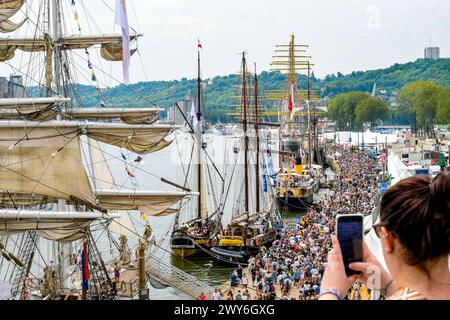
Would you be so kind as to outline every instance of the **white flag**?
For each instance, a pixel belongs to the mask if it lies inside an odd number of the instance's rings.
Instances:
[[[291,121],[293,120],[295,113],[301,111],[300,101],[297,105],[295,102],[295,99],[294,86],[295,85],[291,84],[290,93],[290,102],[292,105],[291,117]]]
[[[129,84],[129,77],[130,55],[130,37],[128,21],[126,6],[125,0],[116,0],[115,17],[115,23],[121,27],[122,35],[123,57],[123,80],[124,84]]]
[[[192,100],[191,112],[190,113],[192,119],[192,123],[194,127],[197,125],[198,121],[197,114],[195,106],[194,100]]]

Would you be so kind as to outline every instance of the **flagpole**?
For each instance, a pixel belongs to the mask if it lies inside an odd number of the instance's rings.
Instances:
[[[196,134],[197,140],[197,147],[198,151],[197,152],[198,162],[197,167],[198,171],[197,178],[197,189],[200,194],[202,187],[201,189],[202,173],[201,159],[202,137],[201,114],[201,82],[200,59],[200,47],[201,45],[199,40],[198,42],[198,66],[197,89],[197,115],[196,113],[197,120],[195,128],[197,130]],[[198,204],[197,217],[201,219],[202,203],[202,196],[199,194],[198,199]]]

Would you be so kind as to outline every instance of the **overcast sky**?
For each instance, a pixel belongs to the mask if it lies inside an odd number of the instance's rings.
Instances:
[[[202,60],[204,78],[238,72],[240,61],[239,53],[246,49],[250,63],[256,61],[259,70],[268,70],[276,44],[287,44],[293,32],[299,42],[309,44],[316,75],[320,77],[337,72],[348,73],[355,70],[366,70],[387,67],[395,63],[403,63],[423,57],[423,49],[430,43],[441,48],[441,56],[450,57],[450,1],[445,0],[246,0],[127,0],[127,5],[130,25],[145,35],[139,41],[139,48],[144,67],[137,55],[132,57],[130,82],[153,80],[167,80],[195,77],[197,42],[199,37],[203,45]],[[114,27],[114,13],[105,4],[114,7],[116,0],[76,0],[84,34],[98,28],[87,26],[83,6],[89,9],[99,29],[106,33],[119,32],[118,26]],[[121,62],[112,65],[104,64],[102,68],[121,79]],[[90,81],[81,79],[82,83]],[[115,84],[107,80],[109,85]]]

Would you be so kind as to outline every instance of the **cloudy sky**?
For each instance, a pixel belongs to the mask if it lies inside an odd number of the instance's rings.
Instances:
[[[348,73],[354,70],[366,70],[386,67],[396,63],[404,63],[423,56],[423,48],[429,44],[431,36],[431,44],[441,47],[441,56],[450,57],[450,1],[443,0],[266,0],[127,0],[128,14],[131,25],[145,36],[139,40],[140,59],[136,54],[132,60],[130,82],[153,80],[167,80],[195,77],[197,37],[203,44],[202,58],[203,77],[210,77],[238,72],[240,60],[239,53],[246,49],[250,63],[256,61],[259,70],[268,70],[276,44],[288,43],[293,32],[299,42],[309,44],[316,75],[320,77],[337,72]],[[76,0],[78,12],[84,33],[99,30],[105,33],[119,32],[118,26],[114,27],[114,14],[110,7],[114,8],[115,0]],[[101,65],[119,79],[121,70],[120,63]],[[67,22],[70,26],[70,7],[66,5]],[[86,6],[92,16],[87,20]]]

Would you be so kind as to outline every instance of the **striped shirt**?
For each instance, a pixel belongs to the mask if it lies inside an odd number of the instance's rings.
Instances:
[[[426,297],[414,290],[409,288],[400,288],[395,294],[388,298],[388,300],[426,300]]]

